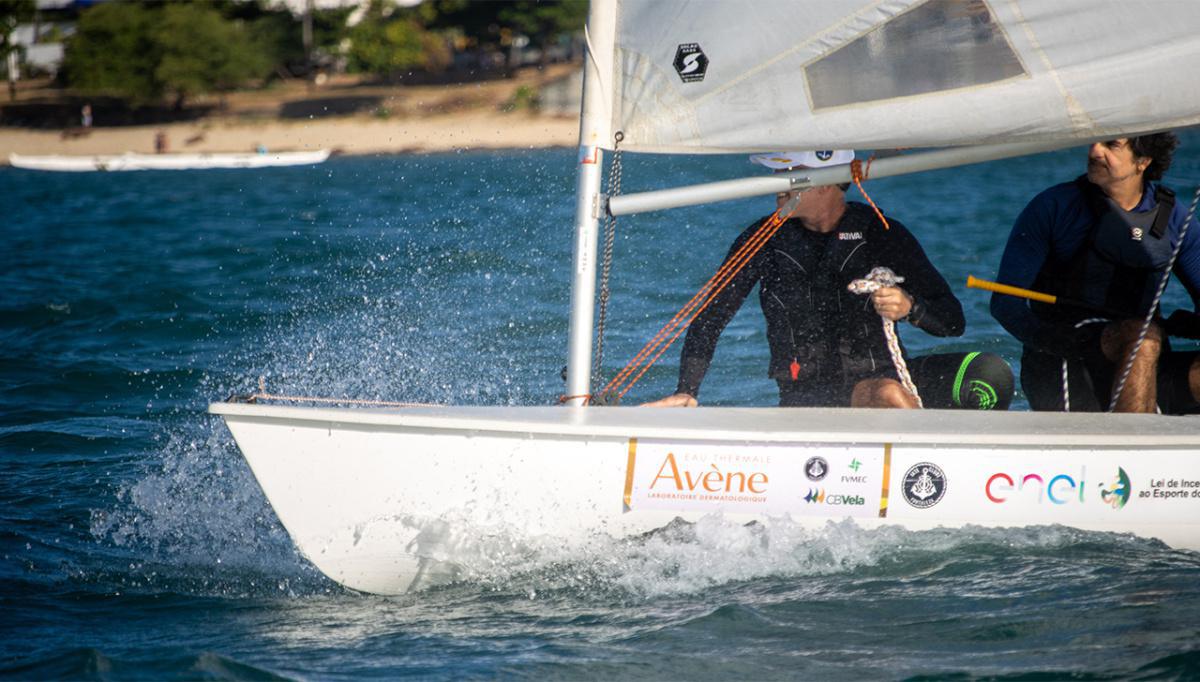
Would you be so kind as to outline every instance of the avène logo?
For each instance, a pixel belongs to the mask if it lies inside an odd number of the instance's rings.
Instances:
[[[709,463],[710,468],[693,471],[684,466],[681,470],[674,453],[668,453],[650,485],[651,491],[661,483],[666,487],[673,486],[676,491],[705,492],[712,493],[727,492],[765,494],[769,479],[765,472],[722,471],[716,463]]]

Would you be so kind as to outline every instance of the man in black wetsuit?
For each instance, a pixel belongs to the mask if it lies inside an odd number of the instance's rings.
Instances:
[[[880,316],[897,322],[905,321],[935,336],[960,336],[966,326],[961,305],[911,233],[899,222],[888,217],[888,230],[868,205],[844,200],[845,185],[796,190],[776,195],[779,208],[800,193],[804,195],[787,221],[691,324],[684,343],[677,393],[648,405],[664,407],[695,406],[700,384],[710,363],[719,336],[756,284],[766,321],[771,356],[769,374],[779,385],[781,406],[917,407],[916,398],[903,386],[889,354]],[[990,354],[970,353],[912,359],[909,366],[925,406],[1006,409],[1012,393],[1012,374],[1004,360]],[[752,156],[755,162],[777,170],[845,164],[853,160],[852,150],[813,152],[783,152]],[[878,266],[888,267],[904,280],[902,286],[882,287],[869,296],[854,294],[846,287]],[[727,262],[768,218],[762,218],[743,232],[730,250]]]

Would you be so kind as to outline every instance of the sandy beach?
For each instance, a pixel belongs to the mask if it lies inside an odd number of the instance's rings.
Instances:
[[[76,155],[115,154],[128,151],[149,153],[154,151],[154,137],[159,130],[166,133],[170,151],[206,152],[229,151],[254,151],[259,144],[272,151],[330,149],[347,154],[413,153],[467,149],[520,148],[572,146],[577,142],[579,123],[574,119],[518,113],[467,112],[412,119],[382,121],[358,117],[343,117],[302,122],[273,121],[254,124],[211,122],[95,129],[85,136],[66,138],[59,131],[38,131],[0,127],[0,163],[6,163],[9,153]]]
[[[169,152],[205,152],[254,151],[261,145],[272,151],[329,149],[344,154],[418,153],[469,149],[534,148],[577,145],[579,122],[570,104],[578,101],[576,67],[565,64],[541,71],[531,70],[515,78],[472,84],[444,86],[414,86],[399,88],[337,87],[311,92],[298,85],[286,90],[237,93],[227,97],[221,114],[186,122],[136,126],[104,126],[98,115],[96,126],[86,130],[0,126],[0,164],[7,164],[9,154],[89,155],[155,151],[155,137],[160,131],[166,134]],[[338,103],[362,100],[372,102],[366,109],[345,115],[326,115],[321,111]],[[544,103],[541,108],[505,106],[521,93],[538,93]],[[300,108],[318,112],[310,115],[285,115]]]

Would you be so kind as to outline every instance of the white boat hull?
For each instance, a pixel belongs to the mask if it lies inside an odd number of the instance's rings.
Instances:
[[[1142,415],[1064,415],[1040,413],[702,408],[693,410],[617,408],[408,408],[400,410],[322,409],[220,402],[209,409],[224,418],[271,504],[301,552],[334,581],[364,592],[396,594],[456,578],[465,556],[461,530],[570,546],[585,544],[598,536],[625,537],[660,528],[676,518],[692,521],[714,512],[736,521],[787,519],[813,528],[848,517],[867,527],[893,523],[913,530],[970,524],[1000,527],[1056,524],[1157,538],[1177,548],[1200,549],[1200,420]]]
[[[261,153],[184,153],[142,154],[132,152],[118,155],[73,156],[53,155],[35,156],[10,154],[9,161],[13,167],[35,170],[67,172],[157,170],[175,170],[253,168],[308,165],[324,162],[331,155],[329,150]]]

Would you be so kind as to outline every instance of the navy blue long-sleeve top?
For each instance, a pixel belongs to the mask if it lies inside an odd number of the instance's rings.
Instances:
[[[1025,208],[1017,218],[1002,257],[997,278],[1001,283],[1024,288],[1032,288],[1039,273],[1049,259],[1065,264],[1083,246],[1094,217],[1083,194],[1073,181],[1054,186],[1037,195]],[[991,315],[1010,333],[1024,344],[1045,352],[1056,353],[1055,329],[1035,316],[1026,299],[1002,294],[993,294],[990,304]],[[1173,270],[1190,295],[1194,306],[1200,305],[1200,230],[1194,217]],[[1177,244],[1187,213],[1186,203],[1177,201],[1169,218],[1168,227],[1172,248]],[[1132,210],[1139,213],[1156,209],[1156,182],[1146,184],[1140,203]]]

